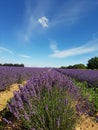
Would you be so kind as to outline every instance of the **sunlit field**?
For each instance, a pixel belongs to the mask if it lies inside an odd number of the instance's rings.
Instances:
[[[6,129],[15,130],[13,129],[22,130],[24,129],[29,130],[54,130],[58,129],[59,130],[64,130],[65,128],[68,130],[78,130],[81,128],[82,130],[86,129],[87,130],[93,130],[98,129],[98,85],[97,87],[98,79],[98,71],[96,70],[78,70],[80,69],[74,70],[63,69],[43,68],[37,68],[17,67],[0,67],[0,114],[0,128],[1,130]]]

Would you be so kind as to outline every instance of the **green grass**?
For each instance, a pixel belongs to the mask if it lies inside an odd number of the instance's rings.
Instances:
[[[98,88],[92,88],[94,87],[90,88],[88,87],[87,82],[81,82],[74,80],[74,81],[76,85],[80,90],[80,92],[81,92],[83,97],[88,97],[89,101],[94,104],[94,108],[96,113],[98,113]]]

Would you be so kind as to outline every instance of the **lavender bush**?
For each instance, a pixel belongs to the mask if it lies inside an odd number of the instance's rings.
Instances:
[[[98,88],[98,70],[90,70],[76,69],[55,69],[58,71],[71,77],[76,79],[80,81],[86,81],[88,83],[88,87]]]
[[[14,67],[0,66],[0,91],[4,90],[10,86],[11,84],[15,83],[19,83],[19,84],[23,82],[21,81],[27,80],[34,75],[38,73],[40,73],[47,70],[48,69],[43,68],[45,69],[39,68],[35,68],[21,67]]]
[[[54,70],[49,71],[45,72],[35,75],[35,77],[32,77],[24,87],[19,86],[20,92],[16,92],[15,91],[14,96],[8,104],[8,107],[11,113],[13,113],[16,118],[22,122],[23,126],[28,130],[34,130],[32,129],[39,130],[63,130],[65,129],[70,130],[74,130],[79,114],[84,113],[86,112],[89,107],[86,103],[82,105],[78,104],[75,104],[76,100],[78,102],[82,99],[77,88],[74,84],[71,79],[66,76],[65,76]],[[88,106],[85,108],[86,104]]]

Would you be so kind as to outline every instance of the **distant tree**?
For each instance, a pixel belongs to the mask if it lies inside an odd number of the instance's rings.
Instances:
[[[0,64],[3,66],[7,66],[16,67],[24,67],[24,64],[18,64],[6,63],[2,64],[4,65]]]
[[[24,64],[14,64],[14,66],[19,67],[24,67]]]
[[[73,65],[69,65],[68,67],[67,65],[67,69],[73,69]]]
[[[98,69],[98,56],[97,58],[96,56],[88,60],[87,68],[90,69]]]
[[[86,66],[83,64],[76,64],[72,66],[74,67],[72,68],[77,69],[86,69]]]
[[[0,65],[1,66],[2,66],[1,62]]]
[[[13,66],[13,64],[11,63],[7,63],[6,66]]]
[[[60,68],[65,69],[66,67],[65,66],[61,66]]]
[[[86,69],[86,66],[83,64],[74,64],[76,65],[71,65],[67,66],[67,69]]]
[[[11,63],[4,63],[3,66],[13,66],[13,64]]]
[[[4,63],[3,66],[8,66],[8,64],[6,63]]]
[[[17,66],[18,68],[19,64],[13,64],[13,66]]]
[[[20,67],[24,67],[24,64],[20,64]]]

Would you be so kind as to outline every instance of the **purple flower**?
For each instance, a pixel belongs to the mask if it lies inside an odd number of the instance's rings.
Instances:
[[[9,124],[13,123],[5,118],[2,118],[4,119],[2,120],[8,124]]]
[[[48,111],[48,105],[45,105],[45,110]]]
[[[57,126],[59,129],[60,125],[60,118],[58,118],[57,121]]]

